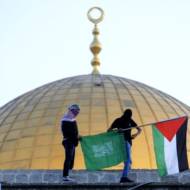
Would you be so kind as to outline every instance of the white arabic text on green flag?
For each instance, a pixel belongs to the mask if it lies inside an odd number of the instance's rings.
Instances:
[[[118,164],[126,160],[126,157],[125,142],[123,134],[122,134],[115,132],[105,132],[107,133],[102,133],[97,135],[87,136],[83,137],[81,141],[82,152],[83,152],[86,168],[90,170],[97,170],[113,166]]]

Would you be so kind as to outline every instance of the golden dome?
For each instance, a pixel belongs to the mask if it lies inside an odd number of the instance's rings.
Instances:
[[[184,115],[190,115],[190,107],[170,96],[160,91],[138,82],[124,78],[110,75],[100,75],[98,69],[100,62],[98,55],[101,49],[101,45],[98,39],[99,32],[97,25],[103,18],[103,9],[96,7],[89,9],[88,16],[89,20],[94,23],[94,27],[93,31],[94,39],[90,46],[90,48],[94,56],[91,63],[93,67],[93,74],[71,77],[56,81],[33,90],[17,98],[0,108],[0,169],[63,169],[64,151],[61,144],[62,136],[60,126],[60,121],[64,113],[67,109],[68,105],[75,103],[80,105],[81,111],[77,119],[78,121],[80,135],[91,135],[104,132],[109,128],[114,119],[120,116],[127,107],[133,109],[133,117],[138,125],[154,122]],[[153,146],[152,132],[150,126],[143,127],[143,132],[133,143],[132,155],[133,159],[132,168],[145,168],[150,169],[156,167]],[[84,162],[82,152],[79,145],[76,154],[75,169],[84,169]],[[90,14],[93,10],[100,10],[100,18],[93,18]],[[188,157],[190,157],[190,146],[188,143]],[[190,138],[190,129],[188,126],[188,141]],[[122,164],[116,167],[121,168]]]
[[[184,115],[190,115],[190,107],[170,96],[156,89],[135,81],[120,77],[109,75],[97,75],[91,74],[66,78],[43,86],[33,90],[17,98],[0,108],[0,169],[7,169],[21,168],[26,169],[62,169],[64,156],[64,151],[61,144],[62,138],[60,128],[60,119],[66,110],[68,105],[72,103],[76,103],[80,105],[81,111],[77,119],[79,127],[79,131],[81,135],[90,135],[105,132],[115,118],[120,116],[127,107],[133,109],[133,118],[139,125]],[[132,152],[133,161],[132,168],[155,168],[155,161],[152,143],[152,135],[151,128],[148,126],[143,128],[143,131],[139,137],[134,140]],[[79,145],[76,155],[75,168],[80,169],[84,168],[83,158],[81,150]],[[188,126],[188,140],[190,140],[190,129]],[[190,148],[188,143],[188,157],[190,157]]]

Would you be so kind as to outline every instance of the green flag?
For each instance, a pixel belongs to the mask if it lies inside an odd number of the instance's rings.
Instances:
[[[90,170],[97,170],[109,167],[116,165],[125,160],[126,160],[126,157],[125,142],[123,134],[120,134],[116,132],[105,132],[107,133],[103,133],[96,135],[90,136],[86,136],[82,138],[81,143],[82,150],[84,157],[86,168]]]

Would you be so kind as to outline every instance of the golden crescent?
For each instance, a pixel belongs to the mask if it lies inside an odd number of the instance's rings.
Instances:
[[[94,7],[90,8],[87,14],[88,18],[92,23],[97,24],[103,20],[104,15],[104,11],[99,7]],[[89,14],[94,10],[98,10],[100,13],[100,14],[99,18],[91,18],[93,17]]]

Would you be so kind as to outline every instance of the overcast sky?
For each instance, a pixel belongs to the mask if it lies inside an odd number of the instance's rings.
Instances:
[[[87,74],[91,73],[92,69],[90,62],[92,58],[92,54],[89,50],[89,46],[93,38],[91,32],[94,25],[88,21],[86,14],[89,8],[93,6],[100,6],[105,12],[105,19],[99,24],[100,34],[99,38],[103,48],[100,54],[101,66],[99,71],[103,74],[109,74],[123,77],[141,82],[158,89],[168,94],[189,105],[190,105],[190,82],[189,78],[190,68],[190,0],[119,0],[115,1],[105,0],[19,0],[0,0],[0,89],[1,93],[0,98],[0,106],[1,106],[20,95],[26,92],[50,82],[65,78],[71,76]]]

